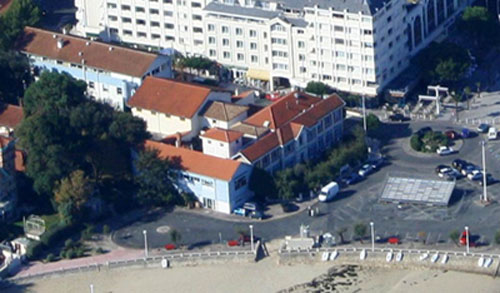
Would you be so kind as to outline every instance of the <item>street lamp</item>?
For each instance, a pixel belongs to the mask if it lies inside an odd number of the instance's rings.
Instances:
[[[90,293],[94,293],[94,285],[92,284],[90,284]]]
[[[250,231],[250,238],[251,246],[251,250],[254,251],[254,244],[253,229],[253,225],[249,225]]]
[[[488,200],[487,193],[487,180],[486,165],[486,161],[485,144],[486,144],[484,140],[482,142],[481,140],[482,152],[482,158],[483,180],[483,195],[482,200],[485,204]]]
[[[469,227],[467,226],[465,226],[466,236],[466,253],[469,254],[470,245],[469,244]]]
[[[374,251],[375,245],[374,230],[374,222],[370,222],[371,234],[372,251],[373,253]]]
[[[144,251],[145,257],[148,257],[148,250],[147,235],[147,230],[143,230],[144,240]]]

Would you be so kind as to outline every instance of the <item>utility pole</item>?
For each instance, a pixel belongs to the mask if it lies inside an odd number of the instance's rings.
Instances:
[[[147,234],[147,230],[143,230],[144,240],[144,252],[146,259],[148,256],[148,249]]]
[[[371,234],[372,250],[372,252],[374,252],[375,244],[374,229],[374,222],[370,222]]]
[[[465,226],[466,236],[466,252],[468,255],[470,250],[469,237],[469,227],[467,226]]]
[[[486,163],[485,142],[484,139],[482,142],[481,140],[482,150],[482,155],[483,179],[483,195],[482,200],[484,203],[488,202],[487,191],[487,182]]]
[[[253,253],[254,250],[254,242],[253,229],[253,225],[249,225],[250,231],[250,235],[251,249]]]

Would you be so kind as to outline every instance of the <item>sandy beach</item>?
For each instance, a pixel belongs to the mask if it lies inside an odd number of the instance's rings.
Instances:
[[[317,291],[308,286],[313,279],[319,280],[324,279],[333,264],[327,263],[284,265],[278,265],[275,258],[270,257],[256,263],[233,263],[210,265],[200,265],[192,267],[177,267],[168,269],[154,268],[128,268],[97,272],[83,273],[39,280],[31,283],[9,288],[6,292],[10,293],[25,292],[89,292],[89,285],[93,283],[95,292],[209,292],[326,292],[325,290]],[[398,270],[392,269],[355,267],[355,273],[345,277],[329,277],[330,284],[336,283],[335,290],[342,292],[445,292],[500,292],[500,279],[494,279],[489,276],[438,270]]]

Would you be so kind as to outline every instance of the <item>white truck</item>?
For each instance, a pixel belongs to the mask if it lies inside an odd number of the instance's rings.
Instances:
[[[497,138],[497,129],[494,127],[490,127],[488,131],[488,140],[496,140]]]
[[[324,202],[326,202],[332,199],[337,195],[339,191],[339,187],[338,183],[332,181],[321,189],[321,190],[318,197],[319,201]]]

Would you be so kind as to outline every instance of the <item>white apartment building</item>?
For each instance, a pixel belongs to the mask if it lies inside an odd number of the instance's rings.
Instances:
[[[271,90],[287,85],[303,87],[310,81],[322,81],[339,90],[372,96],[381,92],[384,87],[408,66],[410,58],[432,41],[447,33],[448,28],[471,0],[348,0],[317,0],[303,1],[291,0],[243,1],[225,0],[221,1],[179,0],[76,0],[78,25],[75,30],[80,34],[98,36],[104,39],[136,44],[157,48],[174,48],[183,53],[204,55],[230,68],[235,78],[245,78],[257,85],[266,86]]]

